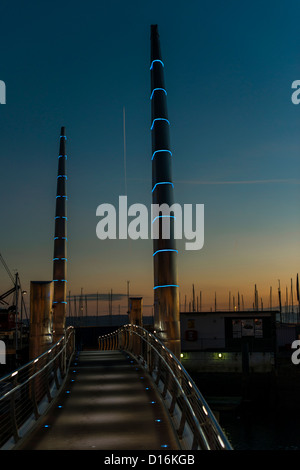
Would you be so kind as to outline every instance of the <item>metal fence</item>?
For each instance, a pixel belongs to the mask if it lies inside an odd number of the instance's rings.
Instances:
[[[47,351],[22,367],[5,376],[0,379],[0,450],[11,449],[33,428],[40,416],[44,414],[50,406],[53,399],[59,392],[63,386],[75,349],[75,333],[74,328],[70,327],[66,330],[66,334]]]
[[[224,433],[201,393],[194,382],[175,355],[168,349],[164,345],[154,334],[139,326],[133,325],[124,325],[115,332],[99,337],[99,349],[104,350],[121,349],[131,354],[142,366],[148,372],[161,396],[169,413],[172,424],[177,433],[181,449],[198,450],[231,450],[232,448]]]

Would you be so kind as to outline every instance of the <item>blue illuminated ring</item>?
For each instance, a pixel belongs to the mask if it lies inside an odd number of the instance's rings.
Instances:
[[[167,97],[167,91],[163,88],[154,88],[151,94],[150,99],[151,101],[155,91],[164,91],[164,92]]]
[[[160,149],[162,150],[158,150],[154,151],[153,155],[152,156],[152,160],[153,160],[156,153],[163,152],[168,152],[172,157],[172,152],[170,150],[166,149]]]
[[[150,68],[151,71],[153,67],[153,65],[156,61],[157,62],[161,63],[164,68],[164,64],[160,59],[156,59],[152,61]]]
[[[168,285],[162,285],[153,287],[154,290],[159,288],[170,287],[179,287],[179,285],[174,285],[170,284]]]
[[[168,119],[164,118],[155,118],[152,123],[151,128],[152,131],[154,126],[154,125],[156,121],[166,121],[170,126],[170,123]]]
[[[153,223],[156,219],[161,218],[165,218],[167,217],[176,219],[176,217],[172,215],[160,215],[156,217],[155,217],[152,222]]]
[[[174,184],[171,182],[159,182],[155,184],[152,190],[152,194],[153,193],[157,185],[163,185],[167,184],[172,185],[173,189],[174,188]]]
[[[157,253],[162,252],[174,252],[178,253],[178,250],[174,249],[159,249],[161,250],[157,250],[153,255],[154,257]]]

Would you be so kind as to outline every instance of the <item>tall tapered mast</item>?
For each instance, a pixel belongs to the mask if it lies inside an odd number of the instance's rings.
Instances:
[[[54,246],[53,269],[53,281],[54,285],[53,304],[53,338],[55,342],[64,334],[65,330],[66,307],[67,289],[66,285],[67,281],[67,249],[66,245],[67,239],[67,216],[66,203],[67,199],[66,184],[67,179],[66,170],[66,162],[67,158],[66,151],[66,142],[65,127],[61,128],[58,162],[57,187],[56,202],[55,223]]]
[[[167,102],[167,94],[164,77],[164,64],[162,60],[159,35],[157,25],[151,25],[151,58],[150,62],[151,80],[151,125],[152,147],[152,203],[161,205],[166,203],[170,208],[174,201],[174,186],[172,180],[172,153],[170,147],[170,140],[169,131],[170,123],[168,119]],[[170,215],[170,238],[166,239],[162,237],[162,219],[161,215],[151,222],[159,224],[158,237],[153,239],[154,279],[154,325],[157,333],[176,356],[180,358],[180,329],[179,306],[179,291],[177,277],[177,259],[178,253],[176,249],[174,237],[174,216]]]

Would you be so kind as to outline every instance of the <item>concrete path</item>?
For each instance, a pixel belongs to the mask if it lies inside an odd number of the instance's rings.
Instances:
[[[20,449],[35,450],[165,450],[178,449],[178,444],[161,401],[141,367],[134,362],[129,356],[117,351],[84,351],[79,354],[70,371],[66,387],[52,408],[49,414],[45,416],[37,428]]]

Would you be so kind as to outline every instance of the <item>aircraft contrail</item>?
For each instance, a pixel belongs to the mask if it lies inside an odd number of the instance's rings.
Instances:
[[[127,183],[126,166],[126,135],[125,118],[125,105],[123,108],[123,136],[124,154],[124,170],[125,188],[125,195],[127,195]]]

